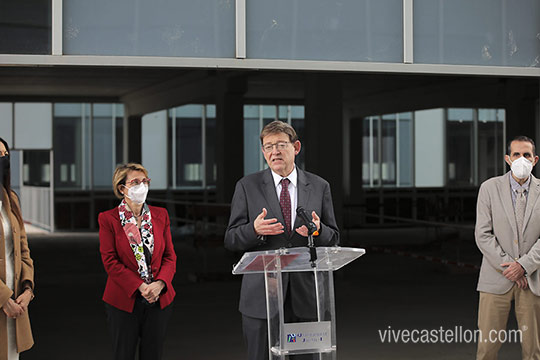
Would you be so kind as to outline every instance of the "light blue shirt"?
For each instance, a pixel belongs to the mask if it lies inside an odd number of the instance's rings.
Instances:
[[[517,190],[521,188],[524,189],[524,194],[525,192],[526,199],[528,199],[528,196],[531,179],[531,175],[523,185],[521,185],[514,179],[512,175],[510,175],[510,181],[511,189],[512,201],[515,208],[515,204],[517,196]]]

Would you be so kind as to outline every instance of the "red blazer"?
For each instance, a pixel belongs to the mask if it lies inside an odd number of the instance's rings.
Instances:
[[[132,313],[139,286],[143,283],[138,272],[138,267],[128,240],[121,225],[117,206],[110,210],[100,213],[98,218],[99,226],[100,251],[103,263],[108,276],[103,298],[105,302],[123,311]],[[176,271],[176,256],[172,242],[170,228],[170,222],[167,210],[159,207],[149,206],[151,214],[154,236],[154,249],[151,262],[152,273],[155,281],[163,280],[166,286],[159,297],[159,304],[162,309],[171,304],[175,296],[175,291],[171,283]]]

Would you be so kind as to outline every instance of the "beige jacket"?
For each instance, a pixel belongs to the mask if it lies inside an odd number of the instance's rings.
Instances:
[[[24,226],[20,226],[18,221],[11,211],[11,206],[16,206],[20,209],[18,202],[12,205],[6,192],[2,186],[3,196],[3,205],[10,216],[14,246],[14,267],[15,287],[14,291],[10,290],[5,284],[6,280],[5,240],[3,228],[0,221],[0,307],[4,305],[10,297],[16,298],[22,291],[22,285],[24,281],[29,281],[33,289],[34,283],[34,273],[33,262],[30,255],[26,234]],[[17,352],[21,352],[27,350],[33,346],[33,340],[28,313],[28,311],[16,319]],[[6,314],[0,309],[0,360],[7,360],[7,331]]]
[[[540,203],[538,199],[540,194],[540,181],[531,174],[531,179],[524,219],[522,241],[518,241],[517,227],[512,199],[510,180],[511,172],[507,172],[505,175],[489,179],[482,184],[480,188],[477,203],[477,217],[475,231],[475,237],[477,245],[483,256],[477,290],[497,294],[502,294],[510,290],[514,283],[505,278],[501,273],[505,269],[499,265],[506,262],[518,261],[527,272],[529,287],[535,295],[540,296],[540,275],[538,269],[540,265]]]

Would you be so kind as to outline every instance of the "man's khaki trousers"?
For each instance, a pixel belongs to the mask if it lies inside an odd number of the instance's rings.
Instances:
[[[521,337],[522,357],[523,360],[540,360],[540,341],[539,337],[540,321],[540,297],[535,295],[528,289],[520,289],[516,284],[506,294],[493,294],[484,292],[480,292],[479,306],[478,325],[482,338],[478,338],[477,356],[477,360],[492,360],[497,359],[497,354],[503,342],[514,342],[519,341],[519,334],[513,334],[507,330],[507,322],[511,306],[512,299],[515,303],[515,313],[519,329],[522,333]]]

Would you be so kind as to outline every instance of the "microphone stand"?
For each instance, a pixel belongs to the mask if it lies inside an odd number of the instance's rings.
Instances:
[[[317,254],[314,242],[313,234],[316,230],[316,227],[307,226],[308,230],[308,246],[310,254],[310,257],[311,267],[314,268],[316,267],[315,261],[317,260]]]

